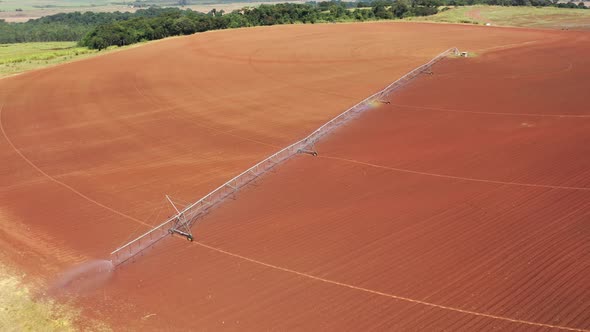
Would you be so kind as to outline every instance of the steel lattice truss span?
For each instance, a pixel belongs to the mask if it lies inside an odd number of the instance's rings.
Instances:
[[[424,73],[431,74],[430,68],[439,61],[451,55],[460,55],[458,48],[451,48],[436,56],[428,62],[416,68],[392,83],[343,112],[326,123],[304,138],[286,147],[263,160],[223,184],[202,198],[186,207],[167,219],[156,227],[118,248],[111,253],[111,260],[115,266],[119,265],[133,258],[145,250],[153,246],[168,235],[177,234],[184,236],[191,242],[193,238],[191,232],[191,227],[212,208],[279,164],[287,160],[298,153],[309,153],[315,156],[318,153],[313,150],[313,145],[326,135],[367,110],[371,109],[375,104],[384,102],[382,99],[406,84],[419,75]]]

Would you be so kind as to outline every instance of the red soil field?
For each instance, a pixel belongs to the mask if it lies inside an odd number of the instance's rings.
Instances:
[[[559,49],[550,44],[493,52],[471,59],[447,59],[433,68],[433,76],[425,75],[391,97],[392,104],[370,111],[317,146],[320,157],[298,157],[217,211],[198,228],[199,242],[276,266],[322,278],[330,289],[336,282],[363,288],[352,290],[342,286],[342,299],[331,299],[335,311],[351,308],[344,322],[335,315],[325,321],[319,310],[317,320],[336,330],[343,325],[354,330],[374,329],[417,330],[557,330],[561,327],[590,330],[590,246],[587,241],[590,191],[590,149],[586,143],[590,138],[590,115],[582,97],[590,74],[590,47],[577,40],[560,44]],[[374,297],[398,296],[448,307],[446,311],[426,304],[390,300],[373,306],[378,299],[356,298],[371,291]],[[480,317],[480,312],[497,317]],[[473,311],[460,314],[455,309]]]
[[[4,260],[12,261],[44,285],[65,268],[92,258],[106,258],[109,252],[172,212],[163,202],[164,193],[183,201],[193,201],[267,155],[300,138],[340,112],[451,46],[484,54],[476,59],[449,59],[393,97],[391,106],[375,109],[319,144],[320,158],[301,156],[287,163],[215,211],[194,229],[198,242],[192,244],[170,238],[133,263],[124,265],[101,291],[78,299],[87,316],[105,320],[115,328],[188,330],[193,329],[416,329],[551,329],[547,327],[493,318],[497,316],[552,325],[589,328],[588,247],[584,220],[589,190],[584,140],[588,126],[582,96],[588,62],[587,36],[581,33],[447,25],[382,23],[258,28],[215,32],[168,40],[113,54],[0,80],[2,139],[0,143],[0,242]],[[441,306],[401,300],[396,295]]]

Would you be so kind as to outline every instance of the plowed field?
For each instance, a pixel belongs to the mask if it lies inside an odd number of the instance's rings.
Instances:
[[[188,330],[294,330],[391,329],[414,330],[550,329],[560,326],[590,329],[590,306],[587,211],[590,193],[587,140],[590,118],[583,98],[588,75],[588,35],[576,33],[445,25],[379,23],[375,24],[292,26],[231,30],[177,38],[0,81],[2,139],[0,143],[0,244],[7,258],[44,284],[69,265],[107,256],[111,250],[173,212],[163,201],[164,193],[184,202],[193,201],[260,159],[302,137],[348,107],[453,45],[482,55],[471,59],[448,59],[392,97],[392,103],[369,112],[320,143],[320,157],[300,156],[286,163],[210,214],[194,231],[198,241],[191,244],[172,237],[131,264],[124,265],[104,287],[77,300],[87,316],[108,321],[114,328]]]

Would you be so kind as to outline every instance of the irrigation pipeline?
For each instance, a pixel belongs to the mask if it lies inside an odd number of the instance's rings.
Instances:
[[[207,249],[270,268],[312,279],[317,281],[385,297],[445,310],[482,317],[543,328],[582,332],[590,332],[588,329],[569,327],[528,321],[472,311],[453,307],[446,306],[395,295],[366,288],[356,286],[316,276],[263,262],[233,253],[198,242],[194,242],[198,245]],[[5,131],[2,122],[2,111],[4,105],[0,105],[0,131],[14,151],[32,167],[46,177],[60,185],[65,187],[83,198],[122,216],[128,218],[141,224],[146,225],[145,223],[137,219],[114,210],[80,193],[73,188],[47,174],[33,163],[16,148]],[[407,75],[419,69],[427,69],[426,65],[430,66],[446,55],[458,52],[456,49],[450,49],[432,60],[428,63],[419,67]],[[386,88],[361,102],[360,104],[367,101],[370,97],[382,96],[393,91],[393,88],[387,92],[387,88],[392,87],[398,80]],[[141,239],[154,232],[159,227],[166,224],[164,223],[132,241],[127,244],[141,242]],[[116,265],[121,264],[133,257],[127,257],[126,259],[118,262],[112,262]],[[123,246],[112,253],[111,255],[126,247]],[[151,246],[163,238],[163,236],[153,242]]]
[[[284,148],[246,170],[220,186],[202,198],[188,206],[149,231],[111,252],[111,258],[115,266],[122,264],[152,246],[166,236],[174,233],[179,227],[190,228],[213,207],[220,203],[240,189],[286,160],[301,152],[314,154],[313,145],[327,134],[372,107],[376,103],[382,102],[383,98],[406,84],[419,75],[428,71],[431,66],[450,55],[459,55],[458,48],[452,48],[443,52],[424,64],[411,71],[392,83],[348,109],[324,124],[306,137]]]

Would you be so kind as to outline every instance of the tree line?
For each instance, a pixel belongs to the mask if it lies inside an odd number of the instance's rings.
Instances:
[[[248,7],[228,13],[214,9],[208,13],[200,13],[188,9],[151,7],[147,9],[140,9],[133,13],[125,12],[102,13],[81,12],[57,14],[21,23],[10,23],[0,20],[0,43],[42,42],[53,41],[78,41],[81,45],[99,49],[114,45],[126,45],[138,42],[219,29],[281,24],[352,21],[361,21],[420,15],[429,15],[437,12],[436,7],[426,4],[422,4],[423,0],[399,0],[396,5],[392,0],[377,0],[366,4],[366,8],[358,8],[357,3],[335,1],[311,2],[304,4],[290,4],[262,5],[255,8]]]
[[[299,4],[288,3],[271,5],[263,5],[253,8],[247,7],[227,13],[213,9],[208,13],[200,13],[188,9],[151,7],[147,9],[140,9],[133,13],[122,12],[104,13],[72,13],[58,14],[22,23],[10,23],[0,20],[0,43],[40,42],[51,41],[78,41],[80,45],[95,49],[102,49],[114,45],[120,46],[172,36],[184,35],[211,30],[281,24],[357,21],[403,18],[413,16],[424,16],[436,14],[439,8],[446,6],[458,6],[479,4],[513,6],[550,6],[574,8],[586,8],[572,3],[558,3],[554,0],[382,0],[347,2],[334,0]]]
[[[181,10],[173,8],[151,8],[138,10],[134,13],[126,12],[110,12],[105,13],[85,12],[61,13],[36,19],[21,23],[8,23],[0,19],[0,44],[11,43],[34,42],[65,41],[79,41],[87,34],[98,26],[115,22],[128,20],[139,17],[156,17],[168,12]]]
[[[122,46],[144,41],[159,39],[171,36],[185,35],[212,30],[246,27],[301,23],[306,24],[312,24],[322,22],[335,22],[358,21],[399,18],[410,16],[421,16],[434,14],[438,12],[436,5],[425,0],[377,0],[370,3],[368,7],[359,8],[347,2],[328,2],[297,4],[289,3],[269,5],[263,5],[253,8],[247,7],[227,13],[215,10],[205,14],[189,10],[168,11],[154,17],[135,17],[127,20],[115,21],[98,25],[81,40],[80,45],[99,50],[112,45]]]
[[[95,49],[102,49],[114,45],[120,46],[172,36],[185,35],[212,30],[269,25],[302,23],[359,21],[404,18],[414,16],[426,16],[436,14],[439,7],[480,4],[522,6],[563,6],[554,0],[374,0],[370,2],[351,2],[333,1],[311,2],[300,4],[289,3],[270,5],[261,5],[255,8],[246,7],[229,13],[213,10],[207,14],[186,10],[169,10],[153,16],[144,15],[126,20],[116,21],[98,25],[81,40],[80,45]]]

